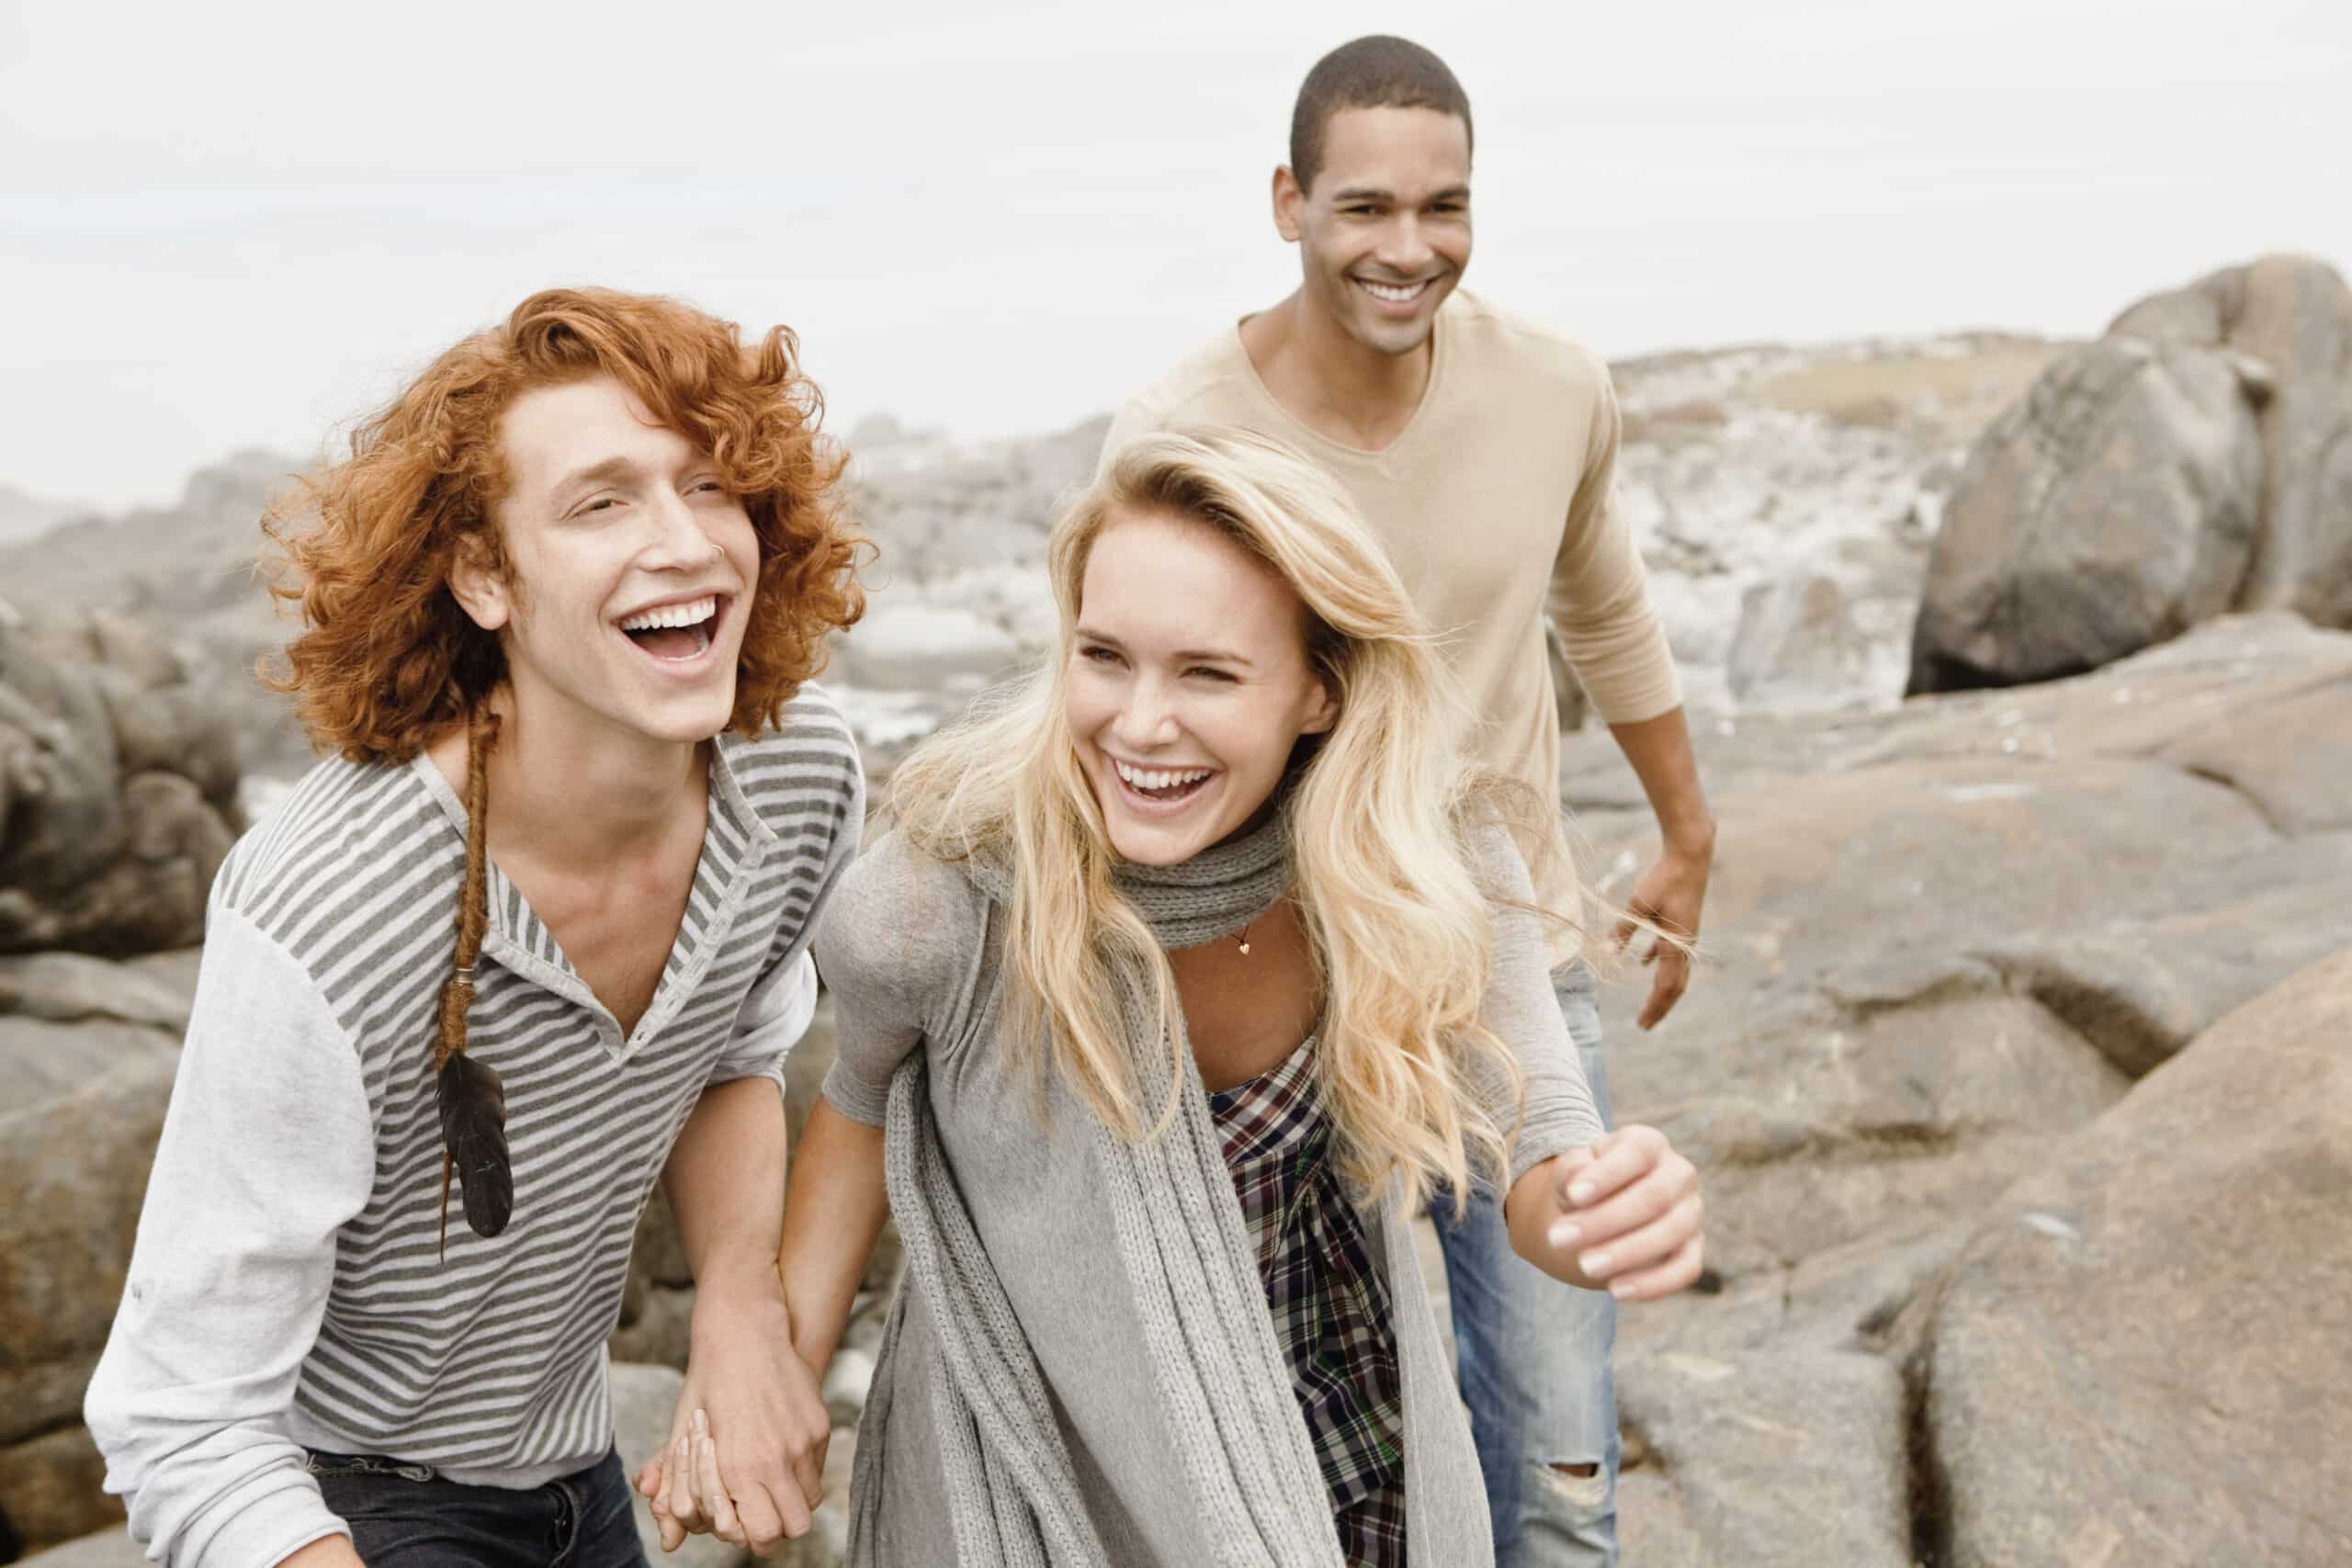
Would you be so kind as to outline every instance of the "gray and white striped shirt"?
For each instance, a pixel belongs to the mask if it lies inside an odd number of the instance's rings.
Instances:
[[[650,1006],[626,1039],[494,863],[489,873],[490,919],[467,1048],[503,1077],[515,1194],[513,1222],[496,1239],[474,1235],[452,1201],[445,1258],[436,1256],[443,1156],[430,1061],[437,995],[451,965],[465,839],[465,811],[434,764],[321,763],[232,852],[215,884],[194,1014],[148,1190],[124,1299],[86,1400],[86,1416],[139,1538],[164,1563],[266,1565],[340,1527],[302,1467],[302,1448],[389,1455],[472,1483],[528,1487],[595,1461],[612,1442],[604,1343],[617,1323],[632,1232],[675,1137],[707,1086],[752,1076],[776,1079],[815,1003],[806,935],[857,842],[864,793],[854,746],[831,701],[811,685],[790,704],[783,728],[751,741],[724,736],[714,750],[707,831],[682,925]]]

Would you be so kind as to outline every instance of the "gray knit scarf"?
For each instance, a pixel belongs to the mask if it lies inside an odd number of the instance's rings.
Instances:
[[[1118,976],[1140,1106],[1161,1105],[1172,1063],[1184,1077],[1168,1129],[1140,1144],[1122,1139],[1091,1114],[1083,1119],[1100,1154],[1105,1193],[1156,1382],[1176,1445],[1175,1476],[1188,1490],[1220,1568],[1343,1568],[1327,1494],[1300,1412],[1181,1017],[1171,1021],[1177,1051],[1147,1049],[1148,981],[1132,974]],[[916,1050],[894,1076],[888,1102],[885,1162],[890,1203],[906,1247],[908,1279],[891,1310],[893,1337],[910,1292],[919,1297],[938,1342],[930,1404],[961,1568],[1113,1568],[1086,1508],[1038,1367],[946,1166],[926,1090],[923,1052]],[[1264,826],[1174,867],[1121,867],[1116,883],[1166,948],[1190,947],[1239,931],[1274,902],[1290,881],[1280,814]],[[881,1568],[876,1550],[880,1487],[853,1501],[852,1568]],[[974,882],[1001,903],[1011,886],[1003,867],[975,864]]]

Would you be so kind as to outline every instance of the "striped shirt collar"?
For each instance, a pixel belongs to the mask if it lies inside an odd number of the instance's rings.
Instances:
[[[722,734],[711,745],[706,831],[692,889],[653,999],[628,1039],[561,951],[554,936],[493,859],[487,865],[488,927],[482,956],[584,1008],[594,1021],[601,1041],[616,1060],[626,1061],[673,1020],[716,953],[724,945],[749,879],[778,840],[741,788],[732,754],[735,738]],[[469,826],[466,809],[439,767],[421,751],[408,764],[462,845]]]

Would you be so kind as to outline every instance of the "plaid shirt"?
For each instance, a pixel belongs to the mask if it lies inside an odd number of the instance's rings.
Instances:
[[[1356,1208],[1348,1200],[1328,1156],[1331,1128],[1314,1089],[1312,1038],[1279,1066],[1256,1079],[1210,1095],[1210,1106],[1257,1257],[1276,1329],[1331,1502],[1344,1555],[1352,1568],[1405,1568],[1406,1553],[1401,1387],[1390,1301]]]

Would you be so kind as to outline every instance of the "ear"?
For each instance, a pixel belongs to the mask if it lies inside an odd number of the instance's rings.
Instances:
[[[1285,242],[1295,243],[1300,240],[1302,232],[1300,212],[1306,199],[1304,192],[1291,167],[1284,164],[1277,166],[1272,175],[1271,194],[1273,220],[1278,232]]]
[[[503,578],[490,569],[481,544],[472,538],[460,538],[447,578],[449,590],[466,614],[485,631],[495,633],[506,625],[512,615],[511,596]]]
[[[1341,711],[1339,700],[1328,678],[1319,676],[1316,681],[1306,716],[1301,726],[1301,734],[1328,734],[1335,726]]]

